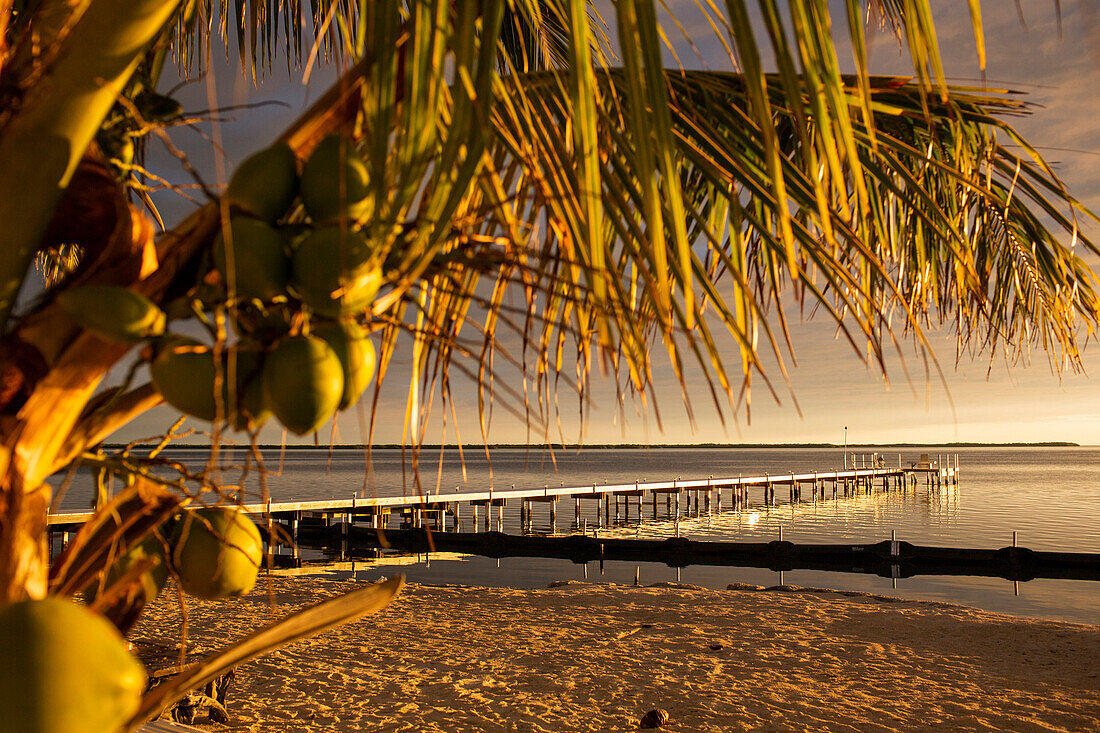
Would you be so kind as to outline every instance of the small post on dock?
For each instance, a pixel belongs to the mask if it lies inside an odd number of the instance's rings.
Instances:
[[[265,539],[269,542],[267,551],[269,556],[273,556],[277,554],[277,548],[274,541],[274,521],[270,509],[270,500],[268,498],[263,515],[265,526]]]
[[[293,545],[293,556],[296,560],[299,556],[299,523],[301,515],[301,512],[296,512],[292,515],[291,524],[291,534]]]

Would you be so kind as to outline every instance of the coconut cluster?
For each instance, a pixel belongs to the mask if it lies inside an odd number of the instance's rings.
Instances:
[[[97,285],[68,290],[59,296],[59,303],[79,324],[111,340],[130,344],[149,339],[154,346],[150,367],[153,384],[168,403],[186,414],[208,421],[224,420],[235,429],[254,429],[272,417],[299,436],[315,431],[339,411],[356,403],[373,376],[377,357],[363,320],[382,284],[382,254],[360,225],[375,213],[367,169],[349,139],[333,134],[319,143],[299,174],[297,157],[286,143],[274,145],[242,161],[232,177],[225,195],[230,215],[214,242],[213,261],[221,287],[214,297],[225,302],[237,339],[219,350],[194,339],[165,333],[166,314],[147,298],[124,288]],[[186,307],[179,317],[193,315]]]
[[[26,600],[10,604],[0,610],[0,719],[0,733],[99,733],[117,730],[137,711],[146,685],[145,669],[129,650],[118,630],[104,617],[72,601],[56,597],[39,600]],[[151,602],[165,585],[170,567],[185,593],[210,600],[242,595],[254,587],[262,557],[262,540],[254,523],[234,507],[213,507],[184,511],[163,530],[134,545],[105,571],[105,588],[119,582],[139,564],[152,565],[138,580],[135,587],[145,603]],[[99,588],[93,587],[85,591],[91,601]]]
[[[232,176],[226,195],[232,217],[214,244],[215,265],[226,288],[240,342],[227,358],[240,362],[233,371],[237,405],[227,404],[226,412],[238,427],[261,423],[272,415],[296,435],[313,432],[338,411],[356,402],[373,376],[376,354],[358,317],[367,312],[383,281],[380,256],[358,226],[374,212],[366,167],[348,138],[332,134],[319,143],[299,174],[296,157],[287,144],[277,144],[244,160]],[[156,377],[176,357],[170,348],[154,361],[154,383],[176,381]]]

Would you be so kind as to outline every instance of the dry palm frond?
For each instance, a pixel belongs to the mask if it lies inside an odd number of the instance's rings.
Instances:
[[[34,264],[35,268],[41,275],[44,283],[48,288],[61,282],[78,268],[81,260],[82,248],[78,245],[63,245],[44,251],[40,251],[35,255]]]
[[[817,117],[803,108],[804,135],[777,76],[766,76],[785,199],[778,205],[767,156],[768,137],[752,119],[751,93],[740,74],[694,71],[663,73],[671,175],[638,129],[651,134],[660,124],[641,126],[624,111],[637,88],[628,69],[602,69],[594,75],[596,110],[600,220],[594,235],[586,223],[586,185],[574,152],[580,144],[571,133],[571,91],[563,73],[503,76],[496,84],[482,166],[467,185],[446,229],[416,232],[422,221],[434,221],[418,196],[399,212],[403,236],[389,245],[404,258],[388,300],[401,310],[375,309],[399,324],[408,304],[401,287],[416,284],[420,336],[441,344],[418,352],[448,360],[455,352],[447,345],[473,315],[488,335],[482,358],[495,355],[491,334],[502,322],[505,295],[517,287],[532,314],[518,336],[536,358],[529,374],[534,384],[547,385],[546,375],[594,364],[594,353],[629,374],[634,391],[649,389],[651,341],[662,340],[678,373],[692,359],[729,398],[740,393],[763,361],[758,344],[768,344],[778,357],[787,296],[823,310],[880,364],[893,329],[912,332],[920,342],[925,325],[950,320],[977,345],[1024,349],[1034,341],[1063,351],[1055,362],[1078,366],[1080,326],[1091,329],[1099,313],[1091,271],[1056,235],[1058,228],[1090,250],[1094,244],[1076,231],[1075,216],[1088,215],[1038,157],[1022,158],[997,140],[1019,138],[1004,119],[1029,110],[1009,93],[950,88],[947,103],[926,98],[919,86],[899,79],[868,77],[873,125],[851,122],[852,149],[838,182],[806,171],[807,160],[825,158]],[[461,133],[453,124],[440,124],[435,133],[442,141]],[[845,77],[845,96],[854,107],[858,79]],[[730,334],[741,353],[729,355],[717,331]],[[429,169],[428,182],[409,191],[438,190]],[[398,207],[403,198],[392,187],[384,193]],[[726,372],[727,362],[740,365],[740,378]],[[812,95],[809,85],[800,88],[804,105]]]

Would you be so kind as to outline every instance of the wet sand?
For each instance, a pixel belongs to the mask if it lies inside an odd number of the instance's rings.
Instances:
[[[898,600],[864,594],[792,588],[714,591],[686,586],[629,587],[570,583],[544,590],[408,585],[390,609],[240,666],[228,700],[234,724],[210,730],[259,731],[634,731],[645,711],[659,707],[669,712],[668,731],[1100,731],[1100,627],[1014,617],[948,604]],[[306,577],[263,578],[250,596],[226,602],[189,601],[189,639],[200,654],[273,619],[272,600],[281,615],[357,585]],[[173,651],[164,644],[178,638],[179,611],[174,594],[165,592],[131,636],[147,658],[167,663]]]

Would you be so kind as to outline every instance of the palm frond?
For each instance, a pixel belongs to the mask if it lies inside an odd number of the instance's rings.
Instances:
[[[683,384],[692,365],[710,377],[713,400],[740,403],[755,375],[770,389],[764,350],[780,362],[792,357],[786,311],[792,303],[825,313],[852,345],[885,368],[885,348],[907,330],[923,345],[926,327],[949,322],[976,348],[1057,347],[1056,363],[1076,367],[1082,327],[1090,334],[1099,313],[1092,272],[1058,234],[1096,251],[1077,230],[1076,216],[1092,216],[1066,194],[1054,173],[1008,123],[1031,109],[1011,92],[943,86],[930,50],[921,51],[928,74],[913,79],[839,74],[824,3],[800,0],[784,15],[773,0],[760,0],[765,35],[749,23],[748,0],[729,0],[726,27],[742,71],[735,73],[663,69],[654,4],[643,0],[620,4],[615,25],[624,67],[611,67],[584,3],[554,0],[539,4],[542,27],[560,34],[557,55],[530,56],[533,41],[509,25],[520,6],[503,1],[453,9],[442,0],[406,5],[392,0],[376,4],[361,26],[378,54],[366,64],[360,130],[381,210],[369,226],[388,256],[390,289],[376,303],[372,316],[387,324],[383,364],[404,330],[414,333],[416,370],[423,394],[448,394],[448,368],[456,354],[476,358],[482,405],[502,384],[493,380],[494,359],[510,354],[525,380],[512,408],[552,426],[557,403],[547,394],[564,374],[581,387],[595,364],[626,376],[625,388],[641,396],[652,390],[651,345],[659,341]],[[935,45],[926,14],[910,2],[880,7],[908,35]],[[779,71],[765,73],[758,36],[771,46]],[[527,315],[515,319],[506,303],[511,294],[521,297]],[[862,27],[850,5],[849,24],[855,36]]]
[[[183,3],[172,24],[172,31],[162,44],[153,78],[157,76],[165,58],[171,56],[182,70],[189,74],[202,73],[217,43],[225,54],[237,56],[255,78],[271,72],[276,61],[281,59],[291,68],[300,68],[312,54],[327,62],[379,53],[371,34],[377,12],[375,4],[343,0],[287,0],[281,3],[258,0],[191,0]],[[512,0],[505,4],[499,50],[514,66],[526,72],[567,65],[571,34],[546,0]],[[598,41],[597,48],[604,57],[608,53],[609,41],[600,30],[600,18],[592,7],[586,9]],[[394,5],[405,21],[417,14],[424,3],[404,0]],[[463,3],[451,3],[448,11],[463,7]]]
[[[763,362],[762,349],[791,357],[786,308],[792,302],[826,312],[852,344],[882,363],[884,345],[899,328],[922,340],[927,325],[951,320],[970,344],[1024,350],[1030,342],[1058,346],[1067,365],[1077,365],[1081,322],[1089,334],[1098,316],[1092,273],[1058,233],[1094,248],[1077,230],[1076,216],[1088,215],[1007,121],[1031,110],[1012,94],[946,86],[928,3],[916,0],[849,1],[845,12],[858,74],[841,75],[825,0],[726,0],[712,24],[739,71],[665,70],[662,52],[665,36],[653,0],[620,2],[612,25],[623,67],[617,67],[601,20],[584,0],[506,0],[460,5],[438,0],[256,5],[235,0],[216,5],[198,0],[183,7],[174,26],[176,54],[184,66],[208,52],[212,28],[236,43],[255,68],[263,71],[281,48],[293,64],[311,49],[353,57],[361,82],[345,129],[357,129],[380,207],[368,228],[387,254],[389,284],[372,314],[392,329],[416,331],[418,374],[446,375],[424,360],[450,363],[465,327],[478,330],[481,381],[494,357],[505,352],[493,329],[513,326],[520,346],[516,362],[539,386],[574,368],[580,385],[596,363],[627,376],[628,389],[643,394],[652,387],[649,346],[659,339],[681,381],[692,361],[713,379],[713,394],[739,400]],[[892,25],[913,54],[915,79],[872,76],[862,35],[868,16]],[[513,292],[522,293],[528,317],[509,321],[504,303]],[[970,4],[977,40],[983,46],[979,7]]]

